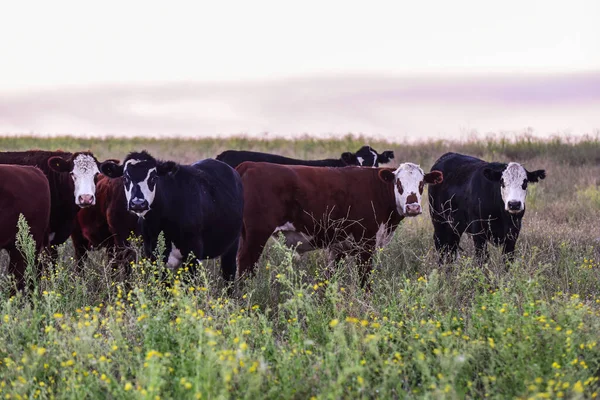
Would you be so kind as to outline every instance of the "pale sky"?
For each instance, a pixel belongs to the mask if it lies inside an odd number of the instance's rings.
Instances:
[[[531,127],[545,135],[555,132],[594,133],[600,129],[600,0],[535,0],[346,1],[160,1],[106,0],[101,2],[73,1],[0,1],[0,134],[151,135],[173,135],[184,136],[271,133],[275,135],[360,133],[396,139],[446,137],[473,130],[481,132],[520,131]]]
[[[417,74],[425,73],[560,72],[600,70],[600,0],[518,0],[488,1],[475,0],[411,1],[275,1],[96,1],[54,1],[3,1],[0,11],[0,88],[6,90],[70,84],[236,80],[294,77],[308,75],[352,73]]]

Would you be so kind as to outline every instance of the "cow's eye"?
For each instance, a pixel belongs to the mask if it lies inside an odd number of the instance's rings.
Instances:
[[[149,183],[153,185],[155,184],[157,180],[157,176],[152,176],[151,178],[150,176]]]
[[[525,190],[526,190],[528,185],[528,181],[526,180],[525,179],[522,185],[522,189]]]
[[[419,190],[422,195],[424,188],[424,183],[422,180],[419,185]]]
[[[72,178],[75,182],[76,178],[76,175],[72,172],[70,172],[71,179]]]
[[[504,188],[505,188],[505,183],[503,179],[501,179],[500,182],[501,187]]]

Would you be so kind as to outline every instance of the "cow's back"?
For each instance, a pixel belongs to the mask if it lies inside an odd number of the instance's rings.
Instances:
[[[192,166],[195,170],[200,171],[201,175],[196,175],[196,180],[199,184],[198,188],[200,191],[207,190],[210,196],[210,202],[213,204],[226,204],[229,209],[229,213],[233,212],[232,219],[241,218],[243,207],[243,189],[240,177],[237,171],[225,163],[214,159],[206,159],[196,163]]]
[[[12,165],[0,165],[0,248],[14,243],[16,233],[19,214],[23,214],[28,223],[32,235],[37,244],[38,248],[47,243],[47,233],[50,214],[50,191],[48,181],[42,171],[35,167]]]

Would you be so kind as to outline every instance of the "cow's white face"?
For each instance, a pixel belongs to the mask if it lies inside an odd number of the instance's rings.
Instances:
[[[172,161],[165,162],[157,160],[145,151],[140,152],[135,152],[128,155],[123,165],[119,165],[115,162],[109,161],[102,163],[101,168],[103,174],[111,178],[123,177],[123,181],[128,210],[143,218],[151,209],[151,207],[155,201],[159,177],[169,174],[175,174],[178,169],[178,164]]]
[[[512,162],[507,164],[499,164],[504,167],[501,170],[494,167],[484,169],[483,174],[486,178],[493,182],[500,182],[500,193],[505,210],[512,214],[518,214],[525,210],[525,199],[527,196],[527,187],[528,183],[535,183],[542,179],[546,178],[546,172],[542,169],[531,172],[527,171],[520,163]]]
[[[432,171],[426,174],[423,171],[418,165],[411,163],[402,163],[395,171],[385,170],[380,170],[379,175],[382,180],[393,183],[397,212],[403,216],[416,216],[422,213],[421,200],[424,187],[425,184],[436,184],[442,182],[443,178],[443,174],[439,171]]]
[[[505,205],[505,210],[511,213],[518,213],[524,210],[527,191],[527,172],[520,164],[511,162],[503,172],[500,182],[501,186],[501,195]]]
[[[96,176],[100,173],[97,161],[91,156],[87,154],[78,154],[73,160],[73,170],[69,173],[74,183],[74,191],[75,203],[82,208],[94,205],[96,203],[95,192],[95,182]]]
[[[500,183],[500,189],[502,200],[504,204],[504,209],[511,214],[517,214],[524,211],[527,192],[528,183],[534,183],[541,179],[545,179],[545,170],[540,170],[529,172],[521,164],[514,162],[510,162],[504,169],[499,170],[488,168],[483,172],[486,178],[492,181],[496,181]]]
[[[134,159],[130,159],[125,162],[123,173],[124,188],[128,206],[128,210],[135,213],[140,217],[144,217],[151,208],[151,206],[154,201],[156,193],[156,185],[158,178],[156,164],[151,161]]]
[[[76,153],[72,155],[67,154],[63,155],[50,157],[48,160],[48,165],[51,170],[60,173],[69,173],[74,185],[74,197],[76,205],[82,208],[94,205],[96,201],[95,194],[95,185],[96,177],[99,173],[99,164],[95,158],[91,153]]]

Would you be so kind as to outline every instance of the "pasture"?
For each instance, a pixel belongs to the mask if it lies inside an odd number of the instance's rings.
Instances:
[[[228,149],[258,150],[299,158],[336,158],[367,143],[379,151],[394,150],[395,158],[389,166],[408,161],[420,164],[426,171],[445,151],[455,151],[495,161],[519,161],[529,169],[546,169],[547,179],[528,188],[527,209],[513,264],[506,271],[498,248],[490,247],[491,258],[482,268],[474,263],[472,242],[463,236],[461,256],[454,264],[438,267],[429,213],[402,221],[389,245],[376,253],[370,293],[361,289],[359,275],[351,260],[331,274],[324,274],[325,254],[315,251],[299,258],[281,243],[274,240],[261,259],[255,276],[236,286],[233,295],[228,297],[215,262],[206,262],[195,277],[184,270],[165,274],[162,264],[139,257],[132,265],[132,277],[124,282],[123,272],[103,250],[90,252],[80,272],[76,272],[70,241],[59,248],[59,262],[31,262],[28,273],[34,288],[9,298],[11,279],[3,273],[0,289],[0,397],[5,398],[148,398],[249,398],[297,399],[388,398],[595,398],[600,392],[600,142],[599,138],[571,142],[557,139],[542,141],[525,137],[511,141],[498,139],[410,144],[386,143],[348,136],[335,140],[259,140],[242,138],[189,140],[37,138],[0,138],[0,150],[59,149],[68,151],[91,150],[100,158],[123,158],[129,151],[145,149],[158,157],[188,164]],[[22,229],[21,248],[31,258],[31,243]],[[141,255],[141,242],[133,242],[133,250]]]

